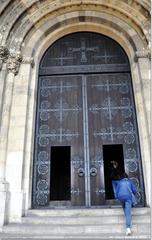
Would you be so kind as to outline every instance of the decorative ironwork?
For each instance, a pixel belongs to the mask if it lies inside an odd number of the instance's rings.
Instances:
[[[83,166],[84,162],[84,159],[79,156],[73,156],[72,159],[72,163],[75,169],[77,169]]]
[[[74,195],[75,195],[79,196],[81,192],[79,188],[72,188],[71,190],[71,194]]]
[[[142,197],[140,192],[138,191],[136,194],[137,205],[138,204],[141,202]]]
[[[63,73],[68,72],[66,73],[75,72],[82,72],[85,66],[85,71],[89,72],[89,70],[93,71],[98,72],[99,68],[101,73],[101,66],[103,66],[102,72],[106,70],[107,72],[107,67],[109,67],[108,72],[115,71],[115,68],[122,70],[122,67],[129,70],[129,63],[127,58],[122,49],[113,41],[109,38],[99,35],[96,33],[81,33],[81,37],[76,33],[69,36],[65,36],[64,38],[60,39],[48,49],[43,58],[41,62],[40,69],[40,74],[44,75],[45,74],[49,75],[54,73],[56,74]],[[118,51],[117,53],[116,48]]]
[[[86,39],[82,38],[81,37],[80,42],[81,46],[78,48],[68,48],[68,52],[70,53],[73,52],[71,53],[79,52],[81,53],[81,57],[80,60],[81,58],[80,62],[82,63],[86,63],[88,61],[87,56],[87,52],[92,51],[90,52],[94,51],[92,52],[97,52],[99,51],[99,47],[95,46],[96,47],[86,47]]]
[[[48,156],[49,158],[48,152],[44,151],[42,151],[38,153],[38,160],[41,161],[45,161],[43,162],[48,161]]]
[[[76,138],[80,135],[77,133],[72,133],[69,129],[65,129],[62,128],[58,129],[52,129],[49,134],[41,134],[39,140],[39,145],[45,147],[43,146],[47,146],[49,143],[49,139],[51,142],[55,142],[54,141],[62,143],[62,142],[67,141],[69,142],[70,141],[74,138]],[[39,138],[39,135],[38,136]]]
[[[43,147],[46,147],[49,143],[49,139],[46,137],[40,137],[39,140],[39,145]]]
[[[84,168],[79,168],[78,171],[78,175],[79,177],[83,177],[85,173]]]
[[[96,195],[100,195],[101,193],[101,195],[105,194],[105,189],[96,188],[96,192],[95,190]]]
[[[39,131],[40,136],[41,135],[45,134],[49,134],[49,126],[47,125],[41,125]]]
[[[123,94],[128,93],[129,89],[128,82],[128,74],[120,74],[120,76],[121,80],[116,78],[118,75],[115,76],[115,75],[106,74],[101,77],[99,77],[99,80],[95,83],[91,85],[92,88],[96,88],[98,90],[103,91],[110,92],[114,90],[116,91],[117,90]]]
[[[95,167],[92,167],[90,170],[90,174],[93,178],[94,177],[96,176],[98,171],[97,170]]]
[[[43,92],[42,90],[46,90],[45,91],[47,90],[47,96],[48,96],[52,93],[60,92],[59,93],[61,94],[66,91],[67,92],[72,90],[73,89],[78,89],[78,85],[74,84],[70,84],[72,83],[68,82],[68,80],[65,82],[61,81],[63,80],[58,80],[57,78],[58,82],[52,82],[52,78],[46,78],[42,80],[41,88],[41,93]],[[44,95],[45,97],[45,94]]]
[[[128,171],[129,169],[129,172],[136,172],[138,169],[138,165],[137,161],[133,160],[129,160],[129,162],[128,160],[126,164],[127,166]]]
[[[127,148],[125,152],[125,158],[130,159],[136,159],[137,158],[137,154],[135,149],[133,148]]]
[[[44,110],[50,109],[51,102],[50,104],[50,102],[45,100],[46,101],[42,101],[41,104],[41,109]]]
[[[103,165],[103,159],[101,158],[101,154],[100,153],[98,154],[94,157],[91,157],[91,165],[98,169],[99,168]]]
[[[136,177],[130,177],[130,178],[134,183],[138,191],[140,184],[139,183],[139,179]]]
[[[47,203],[47,196],[48,194],[44,192],[40,192],[36,194],[36,201],[39,207],[40,206],[45,206]]]
[[[51,46],[45,54],[41,61],[39,75],[39,80],[37,120],[35,143],[34,179],[33,188],[33,206],[36,207],[49,205],[49,190],[51,193],[50,178],[50,152],[51,146],[71,146],[71,153],[72,157],[71,162],[71,172],[76,175],[71,176],[71,204],[83,205],[85,200],[86,206],[105,204],[105,192],[103,168],[102,144],[123,144],[125,167],[135,183],[139,190],[143,189],[141,174],[140,151],[138,141],[138,137],[131,83],[129,62],[123,51],[115,42],[110,39],[100,35],[92,33],[82,33],[80,34],[73,34],[61,39]],[[139,198],[139,204],[144,204],[144,196],[143,191],[140,191]],[[83,147],[83,151],[79,150]]]
[[[40,191],[48,191],[48,182],[45,180],[40,179],[37,183],[37,190]]]
[[[107,139],[113,142],[117,136],[120,140],[121,139],[124,137],[124,141],[128,144],[129,144],[133,143],[135,139],[134,135],[135,133],[135,129],[134,131],[133,126],[131,122],[127,122],[125,123],[124,123],[122,128],[118,127],[119,128],[113,127],[111,124],[111,126],[107,128],[103,128],[99,131],[101,132],[94,132],[94,136],[96,137],[100,137],[104,140],[108,140]]]
[[[46,175],[48,173],[49,169],[48,165],[43,163],[43,162],[39,164],[38,167],[38,172],[39,174]]]
[[[41,107],[43,104],[42,110],[39,111],[42,113],[41,111],[43,111],[44,114],[44,110],[45,109],[46,109],[45,112],[47,111],[47,113],[50,112],[48,113],[53,113],[53,114],[56,118],[58,121],[62,123],[67,117],[69,112],[73,112],[73,114],[76,114],[82,110],[78,105],[75,105],[71,107],[69,107],[69,104],[65,102],[61,97],[60,99],[56,104],[55,102],[54,108],[52,108],[50,107],[50,103],[47,102],[49,101],[45,101],[41,103]],[[42,115],[41,118],[45,120],[45,119],[48,120],[48,119],[50,116],[50,114],[48,118],[48,115]]]
[[[42,121],[46,121],[50,119],[50,113],[48,112],[40,112],[40,118]]]
[[[97,104],[93,104],[89,109],[89,111],[95,114],[99,113],[99,111],[103,111],[102,112],[105,116],[105,117],[111,121],[116,115],[118,112],[118,110],[121,110],[122,114],[125,118],[131,117],[132,113],[132,106],[129,105],[129,99],[127,102],[127,98],[125,98],[121,99],[121,103],[124,105],[126,102],[126,106],[122,106],[118,105],[117,104],[111,97],[107,97],[102,103],[102,105],[100,108]]]

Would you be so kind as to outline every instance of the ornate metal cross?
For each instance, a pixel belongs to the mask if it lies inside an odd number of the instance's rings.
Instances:
[[[68,51],[71,52],[80,52],[81,54],[81,63],[83,63],[87,62],[87,58],[86,53],[89,51],[97,52],[99,49],[98,47],[86,47],[86,43],[84,38],[81,38],[81,46],[78,48],[68,48]]]

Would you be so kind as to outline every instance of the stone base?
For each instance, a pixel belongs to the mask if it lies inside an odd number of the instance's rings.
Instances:
[[[24,202],[24,194],[21,190],[21,192],[14,192],[14,191],[10,193],[10,207],[9,218],[9,222],[21,222],[21,217],[25,215]]]
[[[9,184],[4,180],[0,180],[0,228],[5,224],[9,223],[8,222],[9,207],[9,203],[10,195],[8,190],[9,188]]]

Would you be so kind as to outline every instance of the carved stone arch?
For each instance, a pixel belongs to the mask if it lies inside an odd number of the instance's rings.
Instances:
[[[23,47],[23,52],[24,54],[24,50],[28,56],[33,56],[35,60],[36,66],[35,70],[34,68],[33,70],[33,74],[31,80],[32,81],[34,85],[37,81],[38,68],[40,60],[43,54],[50,44],[53,44],[56,40],[65,35],[68,34],[75,32],[84,31],[88,30],[94,32],[104,34],[110,37],[111,37],[119,43],[125,50],[130,60],[131,67],[133,68],[132,75],[134,86],[135,93],[137,88],[136,83],[138,86],[138,80],[140,75],[138,71],[136,63],[134,61],[135,50],[130,43],[130,38],[133,41],[137,49],[142,49],[145,45],[139,37],[139,41],[136,41],[136,37],[134,40],[134,37],[130,35],[131,31],[126,32],[124,35],[117,31],[117,29],[113,29],[109,26],[105,26],[100,24],[95,23],[85,22],[86,23],[82,23],[79,25],[76,24],[72,25],[70,24],[60,29],[60,28],[56,31],[50,32],[46,24],[46,29],[42,28],[43,30],[39,29],[41,31],[36,31],[28,38],[27,36],[26,48],[24,49]],[[146,131],[145,133],[141,127],[139,133],[141,139],[142,139],[144,134],[148,136]],[[140,124],[141,115],[140,110],[139,108],[137,112],[138,116],[138,120],[140,126],[141,122]],[[135,95],[135,102],[137,109],[138,107],[138,102],[140,101]],[[143,150],[142,155],[142,159],[145,159],[146,154]],[[44,30],[48,33],[44,36]],[[32,150],[32,146],[33,142],[31,142],[31,152]],[[142,70],[142,63],[140,67]],[[34,125],[34,123],[32,123],[32,128]],[[40,36],[40,32],[42,33]],[[146,119],[143,121],[147,121]],[[25,50],[28,49],[28,51]],[[28,114],[31,115],[31,113]],[[147,188],[146,191],[148,191]]]

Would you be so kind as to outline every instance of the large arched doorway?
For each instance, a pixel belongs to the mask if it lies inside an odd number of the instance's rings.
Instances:
[[[41,61],[39,71],[39,79],[37,101],[37,112],[35,136],[35,146],[33,180],[33,195],[32,204],[34,208],[65,205],[66,206],[86,206],[86,207],[116,204],[114,199],[110,176],[110,161],[114,160],[117,161],[121,171],[126,171],[135,183],[139,191],[138,198],[139,206],[144,206],[144,192],[140,151],[137,125],[130,70],[128,59],[122,48],[113,40],[105,36],[95,33],[83,32],[68,35],[55,42],[45,53]]]

